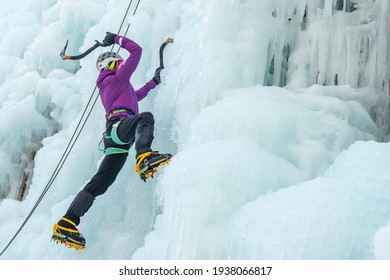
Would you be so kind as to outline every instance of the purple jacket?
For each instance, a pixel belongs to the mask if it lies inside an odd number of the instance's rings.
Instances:
[[[112,111],[116,109],[126,109],[130,111],[135,115],[139,113],[138,102],[146,96],[150,90],[156,87],[156,83],[152,80],[151,80],[138,90],[135,91],[129,80],[137,67],[140,60],[141,59],[142,49],[138,44],[128,38],[117,35],[114,42],[118,44],[123,48],[130,52],[130,56],[122,65],[119,70],[104,70],[99,73],[96,84],[100,91],[100,96],[107,115]],[[126,117],[129,115],[124,112],[115,114],[116,118]]]

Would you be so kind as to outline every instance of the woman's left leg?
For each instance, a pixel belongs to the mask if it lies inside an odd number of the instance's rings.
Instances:
[[[92,205],[96,197],[106,192],[109,187],[115,180],[118,174],[126,161],[128,153],[123,153],[121,154],[114,154],[105,156],[96,174],[92,178],[88,184],[79,192],[71,204],[64,217],[72,221],[77,225],[80,223],[80,219],[89,209]]]

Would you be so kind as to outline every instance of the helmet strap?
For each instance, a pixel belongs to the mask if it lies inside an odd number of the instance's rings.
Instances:
[[[107,69],[112,70],[114,70],[117,63],[117,61],[114,61],[110,62],[107,68]]]
[[[107,69],[112,70],[119,69],[123,62],[123,60],[116,60],[118,61],[114,61],[110,62],[107,68]]]

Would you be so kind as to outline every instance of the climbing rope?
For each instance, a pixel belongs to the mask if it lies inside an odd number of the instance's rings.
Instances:
[[[9,242],[3,250],[1,251],[0,256],[5,252],[15,239],[24,227],[35,211],[47,192],[50,188],[62,168],[75,144],[81,133],[100,95],[96,95],[95,99],[93,101],[93,98],[97,89],[96,85],[91,95],[79,121],[71,138],[64,152],[51,176],[49,180],[37,201],[34,205],[32,209],[22,224]],[[127,17],[129,11],[133,0],[131,0],[128,6],[117,34],[119,34],[123,26],[124,22]],[[132,15],[133,17],[137,10],[141,0],[138,0],[137,4]],[[124,36],[126,36],[128,31],[130,27],[131,22],[129,22]],[[114,44],[111,49],[113,52]]]

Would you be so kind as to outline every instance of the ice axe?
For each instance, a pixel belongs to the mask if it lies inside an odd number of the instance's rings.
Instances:
[[[164,69],[163,56],[163,52],[166,46],[171,43],[173,44],[173,40],[172,38],[168,38],[160,47],[159,54],[160,63],[160,67],[158,68],[163,69]]]
[[[70,56],[65,54],[68,44],[69,40],[67,40],[66,44],[60,55],[63,60],[79,60],[85,57],[94,50],[99,47],[106,47],[106,45],[96,40],[95,41],[96,43],[90,48],[83,53],[79,55],[74,56]],[[173,39],[169,38],[161,45],[159,52],[160,60],[160,69],[164,69],[163,57],[163,53],[164,49],[169,43],[173,43]]]
[[[69,41],[68,39],[64,48],[60,54],[60,55],[63,60],[79,60],[83,58],[93,51],[94,50],[99,47],[105,47],[105,45],[104,44],[99,42],[100,41],[95,40],[96,43],[90,48],[83,53],[79,55],[74,56],[70,56],[65,54],[68,45],[68,41]]]

